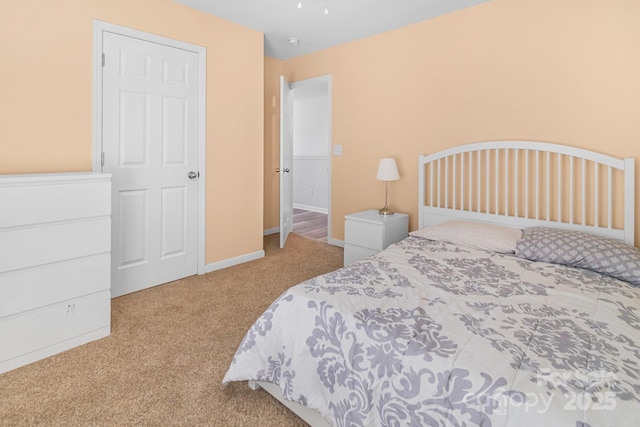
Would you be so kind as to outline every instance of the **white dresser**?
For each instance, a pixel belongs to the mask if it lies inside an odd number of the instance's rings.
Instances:
[[[108,335],[110,331],[110,302],[111,190],[110,175],[94,173],[58,173],[54,174],[12,175],[0,175],[0,373],[4,372]]]
[[[395,243],[407,237],[408,233],[408,214],[400,213],[396,213],[388,216],[380,215],[377,210],[368,210],[345,216],[345,234],[344,265],[350,264],[356,261],[373,255],[389,246],[390,244]]]

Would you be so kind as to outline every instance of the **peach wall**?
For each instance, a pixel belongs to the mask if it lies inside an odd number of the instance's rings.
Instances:
[[[333,144],[343,145],[343,155],[332,159],[332,237],[343,240],[345,214],[364,209],[380,207],[384,201],[384,184],[375,180],[378,158],[396,156],[402,179],[390,185],[390,207],[410,214],[410,229],[417,228],[417,156],[474,141],[513,139],[545,141],[580,147],[619,157],[640,157],[640,50],[640,2],[633,0],[493,0],[477,6],[396,30],[286,61],[285,74],[291,82],[331,73],[333,80]],[[636,220],[636,241],[640,243],[640,221]],[[640,194],[638,190],[636,208],[640,213]],[[640,191],[640,172],[636,185]]]
[[[0,4],[0,94],[0,173],[30,173],[91,170],[92,130],[92,92],[93,18],[202,46],[207,47],[207,173],[206,262],[210,263],[262,250],[263,170],[263,40],[262,34],[180,5],[170,0],[3,0]]]

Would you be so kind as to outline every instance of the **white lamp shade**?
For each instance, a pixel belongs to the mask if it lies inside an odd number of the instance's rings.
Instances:
[[[400,177],[398,171],[396,163],[394,158],[384,158],[380,160],[378,169],[377,174],[377,180],[384,181],[392,181],[399,180]]]

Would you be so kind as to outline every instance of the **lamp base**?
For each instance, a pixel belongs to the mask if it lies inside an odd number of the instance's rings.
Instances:
[[[379,210],[379,214],[384,216],[393,215],[394,213],[394,211],[393,211],[387,207],[385,207],[380,209]]]

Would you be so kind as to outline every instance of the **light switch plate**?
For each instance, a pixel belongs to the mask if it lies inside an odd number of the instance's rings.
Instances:
[[[333,148],[333,154],[337,156],[343,155],[342,154],[342,146],[340,145],[334,145]]]

